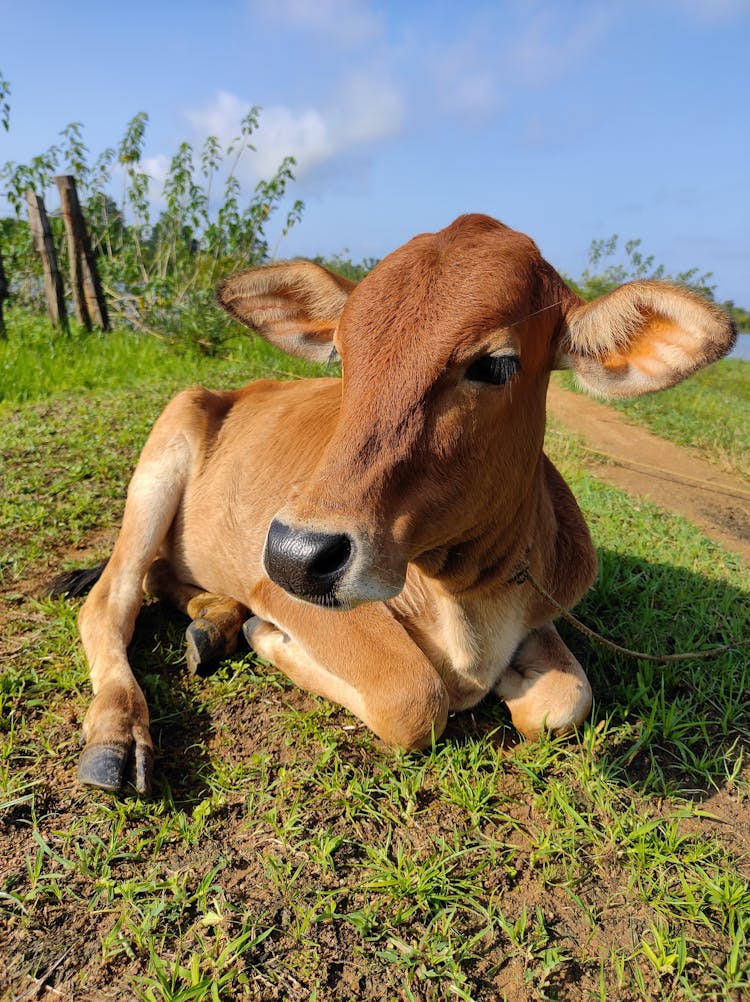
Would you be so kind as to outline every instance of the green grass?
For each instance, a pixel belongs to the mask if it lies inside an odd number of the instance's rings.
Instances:
[[[142,388],[156,385],[169,394],[193,382],[208,381],[234,386],[262,375],[301,375],[311,371],[311,367],[300,360],[282,355],[256,336],[242,334],[240,325],[236,325],[237,334],[223,341],[219,347],[202,349],[196,341],[184,342],[159,338],[130,330],[116,330],[112,332],[86,331],[71,320],[69,333],[53,332],[45,319],[10,309],[6,320],[7,336],[0,339],[0,405],[46,400],[59,394],[75,394],[106,389],[132,389],[141,392]]]
[[[715,363],[670,390],[630,400],[606,401],[636,423],[644,425],[657,435],[683,445],[697,449],[709,459],[731,472],[750,480],[750,362],[725,359]],[[568,389],[577,389],[572,374],[561,373],[553,377]]]
[[[76,1000],[139,999],[149,1002],[251,999],[576,1000],[739,1000],[750,992],[750,771],[750,662],[746,648],[710,659],[663,666],[624,660],[596,647],[562,623],[561,633],[588,670],[596,696],[591,718],[574,739],[518,743],[503,707],[493,701],[451,719],[445,737],[423,755],[385,750],[351,714],[301,692],[249,654],[228,660],[209,679],[191,678],[181,669],[183,621],[155,604],[142,612],[130,656],[151,708],[156,752],[156,791],[153,799],[115,798],[76,787],[79,728],[89,700],[88,675],[75,630],[78,603],[35,599],[28,590],[62,566],[105,557],[137,451],[165,399],[185,380],[184,359],[169,355],[136,385],[110,361],[88,359],[103,386],[81,395],[81,386],[6,408],[0,431],[4,466],[0,524],[3,581],[0,638],[0,999],[12,998],[42,979]],[[553,457],[575,490],[600,548],[601,580],[577,609],[584,621],[627,645],[653,651],[710,647],[750,632],[750,577],[746,568],[678,518],[631,500],[588,476],[575,443],[552,435]],[[193,356],[191,378],[223,386],[253,374],[244,363]],[[86,340],[92,357],[99,338]]]

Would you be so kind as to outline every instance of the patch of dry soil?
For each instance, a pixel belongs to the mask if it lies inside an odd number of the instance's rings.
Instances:
[[[750,565],[750,487],[742,480],[720,470],[691,450],[671,443],[628,421],[616,411],[588,397],[550,385],[547,398],[548,412],[582,439],[588,448],[604,459],[593,457],[587,468],[599,479],[637,497],[641,497],[682,515],[727,549],[739,555]]]

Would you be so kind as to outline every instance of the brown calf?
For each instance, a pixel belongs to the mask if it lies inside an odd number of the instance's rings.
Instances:
[[[531,739],[545,727],[563,732],[584,720],[592,698],[586,675],[553,627],[554,610],[529,586],[509,583],[523,563],[561,604],[572,607],[594,580],[597,560],[587,528],[570,490],[542,451],[549,370],[571,367],[585,386],[604,397],[625,397],[668,387],[725,353],[733,343],[733,327],[720,310],[678,286],[636,281],[586,305],[569,289],[529,238],[481,215],[470,215],[435,234],[421,234],[383,260],[359,286],[309,262],[276,264],[234,275],[218,290],[219,303],[243,323],[288,352],[323,361],[338,352],[344,378],[254,383],[236,392],[185,391],[173,400],[155,424],[131,481],[122,527],[112,557],[80,613],[80,627],[95,695],[84,724],[86,744],[77,772],[82,783],[118,790],[129,762],[139,791],[149,789],[153,758],[147,707],[126,655],[144,590],[171,600],[190,615],[188,661],[194,666],[232,650],[242,623],[251,646],[301,686],[348,707],[388,744],[418,749],[443,731],[449,711],[469,708],[491,690],[506,702],[518,730]]]

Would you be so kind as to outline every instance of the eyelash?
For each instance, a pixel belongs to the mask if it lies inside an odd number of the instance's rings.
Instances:
[[[520,369],[520,360],[514,356],[499,356],[487,355],[473,362],[467,369],[465,375],[468,380],[500,386],[512,379]]]

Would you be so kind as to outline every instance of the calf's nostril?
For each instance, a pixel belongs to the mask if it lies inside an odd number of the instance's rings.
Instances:
[[[330,537],[330,542],[327,542],[310,564],[309,569],[310,575],[315,578],[328,578],[341,572],[346,566],[351,556],[352,548],[350,539],[344,535]]]

